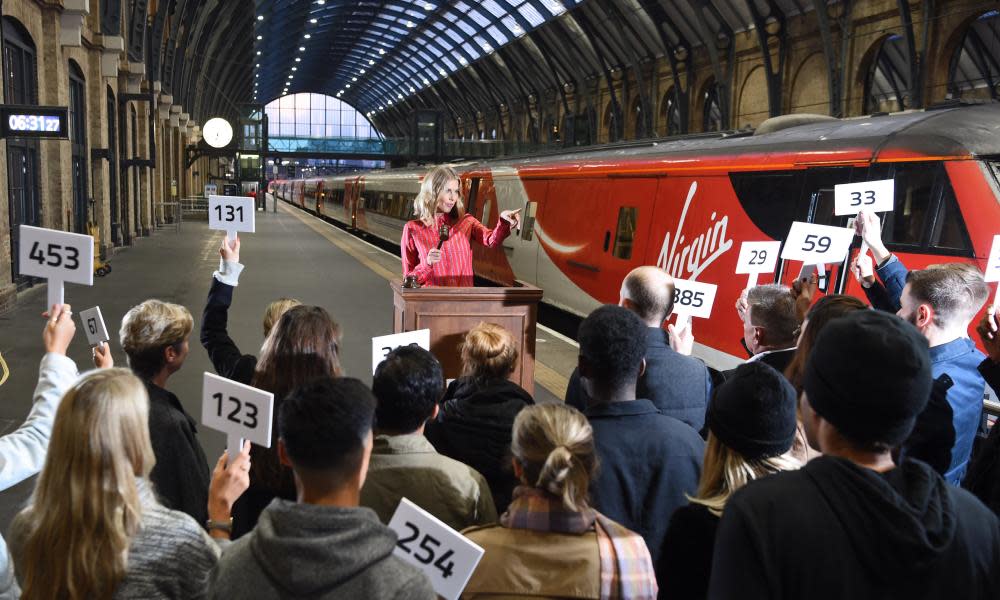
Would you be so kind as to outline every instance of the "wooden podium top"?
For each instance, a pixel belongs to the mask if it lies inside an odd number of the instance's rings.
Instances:
[[[395,294],[405,296],[407,300],[438,300],[465,301],[477,301],[503,299],[516,300],[527,302],[538,302],[543,294],[543,290],[525,282],[517,280],[514,286],[448,287],[434,287],[404,288],[401,280],[391,280],[390,285]]]

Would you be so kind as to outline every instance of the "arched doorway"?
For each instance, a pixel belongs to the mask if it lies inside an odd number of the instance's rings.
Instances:
[[[20,138],[5,139],[7,154],[7,169],[12,281],[20,288],[30,286],[30,280],[18,274],[18,248],[19,242],[18,229],[21,224],[39,226],[40,221],[39,160],[39,145],[37,141]],[[2,64],[5,83],[4,90],[4,102],[8,104],[21,104],[34,105],[38,103],[37,60],[36,47],[28,31],[14,18],[3,16],[2,29],[4,38]]]
[[[706,87],[703,95],[702,118],[702,131],[707,132],[717,132],[723,129],[721,104],[718,93],[718,86],[712,81]]]
[[[678,135],[682,132],[680,108],[677,102],[675,91],[676,88],[671,87],[662,98],[660,105],[660,111],[659,120],[663,125],[666,136]]]

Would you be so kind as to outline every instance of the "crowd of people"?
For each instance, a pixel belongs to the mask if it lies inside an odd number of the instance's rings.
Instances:
[[[910,272],[882,245],[877,219],[863,213],[855,225],[875,257],[860,256],[850,265],[870,301],[837,294],[818,296],[813,279],[790,288],[770,283],[750,288],[736,301],[749,358],[736,368],[718,371],[691,356],[694,331],[667,326],[674,282],[662,269],[640,266],[622,281],[619,304],[599,307],[580,324],[578,367],[571,376],[565,404],[540,404],[509,379],[519,358],[512,334],[485,322],[467,332],[461,347],[463,375],[446,386],[439,360],[425,349],[406,345],[390,352],[376,370],[371,387],[341,373],[341,328],[323,308],[283,297],[267,307],[259,354],[244,354],[228,334],[228,315],[242,272],[239,240],[225,241],[201,320],[200,340],[218,374],[275,394],[275,424],[271,448],[249,445],[210,464],[197,438],[197,424],[170,390],[170,378],[184,366],[195,321],[185,307],[148,299],[125,314],[119,335],[129,368],[116,368],[107,347],[94,351],[95,369],[81,375],[66,354],[75,332],[70,305],[56,305],[47,313],[38,383],[28,420],[0,440],[0,490],[39,473],[35,491],[0,546],[0,598],[434,598],[431,580],[393,553],[398,539],[387,523],[404,497],[485,549],[463,597],[540,597],[612,599],[942,597],[995,598],[1000,587],[1000,426],[986,435],[983,396],[987,384],[1000,389],[1000,316],[990,307],[976,324],[986,356],[967,335],[990,293],[980,273],[967,265],[944,264]]]

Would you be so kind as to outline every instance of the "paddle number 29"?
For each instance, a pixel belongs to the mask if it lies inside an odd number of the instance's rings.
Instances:
[[[396,545],[407,553],[412,554],[415,560],[426,565],[432,565],[440,571],[445,579],[451,576],[455,565],[451,558],[454,554],[453,550],[448,549],[439,555],[437,554],[442,550],[440,541],[428,533],[422,533],[416,525],[409,521],[404,521],[404,527],[410,532],[405,536],[401,536]],[[417,544],[417,548],[412,548],[411,544]]]
[[[255,403],[247,401],[243,401],[233,396],[228,396],[227,402],[224,402],[225,396],[220,392],[211,395],[217,402],[217,416],[223,417],[224,404],[230,405],[232,408],[225,417],[230,421],[241,424],[247,427],[256,428],[258,424],[258,414],[259,410]],[[240,414],[245,411],[245,414]]]

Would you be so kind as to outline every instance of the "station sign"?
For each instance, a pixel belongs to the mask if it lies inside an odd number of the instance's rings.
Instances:
[[[30,138],[46,138],[67,139],[69,134],[68,107],[0,104],[0,137],[7,138],[13,137]]]

